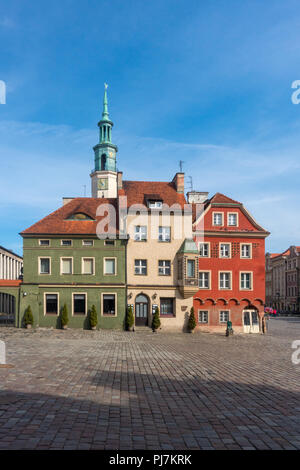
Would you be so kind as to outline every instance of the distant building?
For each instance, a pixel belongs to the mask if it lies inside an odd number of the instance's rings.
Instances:
[[[23,258],[11,251],[1,246],[0,247],[0,279],[7,280],[19,280],[22,272],[23,264]]]
[[[266,305],[281,311],[300,311],[300,292],[299,288],[300,284],[300,278],[299,274],[300,264],[300,246],[291,246],[282,253],[266,253]]]

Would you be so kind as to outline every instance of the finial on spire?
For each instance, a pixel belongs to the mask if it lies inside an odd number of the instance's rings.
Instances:
[[[106,83],[104,83],[104,94],[103,105],[102,120],[109,120],[108,105],[107,96],[107,92],[108,84]]]

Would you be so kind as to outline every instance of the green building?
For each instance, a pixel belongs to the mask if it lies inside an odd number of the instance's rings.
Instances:
[[[91,175],[93,198],[64,198],[62,207],[22,232],[24,264],[23,281],[20,287],[16,316],[16,326],[21,326],[25,310],[30,305],[33,313],[35,326],[46,327],[60,327],[60,315],[63,305],[67,306],[70,327],[89,328],[89,310],[95,305],[98,317],[98,328],[124,328],[126,308],[126,256],[127,238],[119,239],[117,223],[118,217],[116,156],[117,148],[111,141],[111,131],[113,124],[108,114],[106,85],[105,88],[102,118],[98,124],[100,130],[99,143],[94,147],[95,159],[95,167]],[[114,230],[110,238],[101,229],[101,223],[105,221],[105,209],[108,205],[114,213],[116,223],[109,223]]]

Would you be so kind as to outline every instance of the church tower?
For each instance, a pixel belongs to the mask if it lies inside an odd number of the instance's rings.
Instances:
[[[99,122],[98,125],[100,131],[99,138],[99,143],[93,148],[95,156],[95,168],[91,174],[92,188],[92,197],[97,198],[117,198],[117,178],[116,157],[116,153],[118,150],[117,146],[112,143],[111,138],[113,123],[109,118],[107,96],[107,85],[105,83],[102,118]]]

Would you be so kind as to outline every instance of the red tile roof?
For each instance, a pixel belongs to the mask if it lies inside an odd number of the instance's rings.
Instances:
[[[241,204],[241,203],[237,201],[230,198],[223,194],[218,192],[218,193],[215,194],[209,201],[210,204],[214,203],[221,204],[223,203],[228,204]]]
[[[116,222],[118,222],[117,204],[116,199],[96,198],[75,198],[68,203],[25,230],[21,232],[21,235],[34,234],[50,234],[77,234],[96,235],[96,229],[97,225],[107,214],[101,216],[97,216],[96,213],[98,207],[104,204],[112,204],[116,210]],[[84,213],[95,220],[65,220],[76,213]]]
[[[6,280],[0,279],[0,287],[19,287],[22,282],[22,280]]]
[[[146,204],[145,196],[150,194],[154,195],[162,200],[164,204],[166,204],[170,206],[174,204],[179,204],[183,208],[186,201],[184,194],[180,193],[177,193],[174,183],[170,182],[155,182],[133,181],[123,181],[123,190],[119,191],[119,195],[127,195],[127,206],[129,207],[134,204]]]

